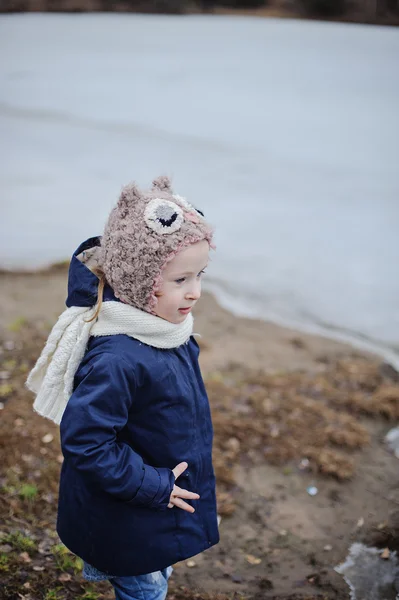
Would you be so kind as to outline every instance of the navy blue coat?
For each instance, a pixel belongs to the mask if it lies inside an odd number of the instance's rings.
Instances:
[[[212,446],[213,432],[209,405],[198,363],[199,348],[193,337],[182,347],[166,350],[153,348],[126,335],[90,337],[87,351],[76,373],[73,392],[60,424],[61,445],[64,458],[60,480],[57,532],[65,545],[74,553],[101,571],[115,576],[132,576],[156,571],[197,554],[219,542],[215,492],[215,479],[212,463]],[[92,238],[80,246],[72,258],[69,275],[67,306],[91,306],[97,295],[97,277],[75,257],[84,249],[99,243],[99,238]],[[177,480],[176,485],[200,494],[200,500],[188,500],[196,510],[192,514],[177,507],[167,508],[175,479],[172,469],[182,461],[188,462],[188,469]],[[112,289],[106,288],[104,300],[115,300]]]

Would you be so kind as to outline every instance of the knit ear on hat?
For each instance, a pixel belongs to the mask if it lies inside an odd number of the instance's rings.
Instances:
[[[121,213],[122,218],[126,216],[132,203],[136,202],[142,195],[138,187],[135,183],[131,183],[124,186],[122,189],[118,202],[118,207]]]
[[[153,180],[152,188],[153,190],[166,191],[172,193],[171,181],[169,177],[167,176],[162,175]]]

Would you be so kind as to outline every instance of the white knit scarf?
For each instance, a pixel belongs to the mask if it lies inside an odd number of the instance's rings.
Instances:
[[[90,336],[99,336],[125,334],[153,347],[162,349],[175,348],[187,342],[192,334],[193,318],[191,314],[180,324],[174,324],[154,315],[147,313],[129,305],[113,301],[103,302],[97,321],[87,322],[95,313],[95,307],[70,307],[63,312],[54,326],[40,356],[28,377],[26,385],[36,396],[33,407],[39,414],[59,424],[73,389],[74,376],[85,353]]]

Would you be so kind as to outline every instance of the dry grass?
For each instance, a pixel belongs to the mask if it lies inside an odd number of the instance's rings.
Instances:
[[[214,460],[216,473],[220,486],[220,510],[222,514],[230,514],[234,508],[228,490],[234,483],[234,466],[244,456],[255,464],[264,461],[277,465],[297,464],[302,459],[308,459],[311,471],[343,481],[354,476],[356,468],[356,452],[369,443],[368,429],[359,421],[359,417],[379,417],[394,421],[399,418],[399,386],[380,365],[361,358],[350,358],[321,365],[321,372],[317,375],[299,372],[271,375],[233,369],[225,373],[213,373],[206,384],[212,408],[215,437]]]

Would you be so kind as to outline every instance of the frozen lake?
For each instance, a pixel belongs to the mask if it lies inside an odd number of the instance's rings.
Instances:
[[[156,17],[112,14],[70,15],[29,14],[0,16],[0,135],[1,139],[0,186],[1,196],[0,265],[11,268],[41,265],[68,257],[82,239],[99,233],[122,184],[134,179],[146,186],[157,173],[172,174],[177,190],[202,209],[217,228],[217,247],[207,282],[223,303],[240,314],[255,316],[345,339],[377,351],[399,367],[399,40],[398,29],[298,21],[219,17]]]

